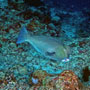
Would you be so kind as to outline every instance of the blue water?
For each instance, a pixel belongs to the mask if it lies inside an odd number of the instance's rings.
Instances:
[[[79,11],[84,9],[85,8],[90,9],[90,0],[45,0],[45,2],[53,7],[64,8],[68,10],[69,9],[70,10]]]
[[[0,50],[0,84],[1,84],[6,82],[1,82],[6,80],[9,85],[9,81],[8,78],[10,75],[11,81],[13,81],[12,74],[16,81],[16,82],[21,83],[27,84],[29,87],[29,79],[35,70],[45,70],[47,73],[52,74],[58,74],[64,71],[65,70],[72,70],[79,78],[82,83],[86,86],[90,86],[90,0],[40,0],[21,0],[26,2],[17,2],[20,0],[0,0]],[[25,26],[29,32],[30,32],[34,35],[40,35],[51,36],[56,39],[59,38],[58,40],[62,40],[64,42],[60,42],[70,47],[71,52],[69,58],[70,56],[70,61],[66,62],[62,62],[62,61],[57,62],[51,59],[47,58],[46,58],[39,53],[34,50],[33,47],[26,42],[21,44],[17,44],[17,39],[20,31],[23,26]],[[9,1],[9,3],[8,4],[4,2],[5,1]],[[8,87],[4,86],[5,88],[1,90],[6,90],[6,89],[4,89]],[[21,90],[29,90],[25,88]],[[13,89],[11,90],[16,90],[17,89]],[[10,90],[12,89],[7,89],[9,90]]]

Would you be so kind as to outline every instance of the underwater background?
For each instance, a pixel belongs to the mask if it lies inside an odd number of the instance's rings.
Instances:
[[[0,90],[90,90],[90,0],[39,0],[0,0]],[[26,42],[19,44],[16,43],[21,29],[24,25],[26,27],[28,32],[32,33],[32,35],[43,36],[57,38],[62,41],[61,43],[71,48],[70,49],[69,61],[63,61],[61,60],[57,61],[47,58],[43,56],[38,52],[27,42]],[[42,44],[42,45],[39,46],[43,46],[43,42],[39,44]],[[47,40],[44,42],[48,43]]]

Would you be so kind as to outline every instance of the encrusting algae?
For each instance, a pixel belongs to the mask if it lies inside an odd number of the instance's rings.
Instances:
[[[77,76],[70,70],[66,70],[59,74],[55,75],[48,74],[46,71],[42,70],[35,70],[37,71],[33,72],[31,76],[30,75],[29,83],[31,86],[31,90],[89,90],[89,88],[83,86],[83,85],[79,80]],[[32,80],[32,78],[37,79],[38,79],[38,82],[36,83],[35,84]]]

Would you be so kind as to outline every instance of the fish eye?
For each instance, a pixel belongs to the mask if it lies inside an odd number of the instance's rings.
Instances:
[[[51,56],[52,56],[56,53],[54,52],[48,52],[47,50],[46,55]]]

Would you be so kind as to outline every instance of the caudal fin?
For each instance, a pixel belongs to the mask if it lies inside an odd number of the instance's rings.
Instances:
[[[28,33],[26,27],[23,27],[20,32],[16,43],[18,44],[22,43],[27,40]]]

